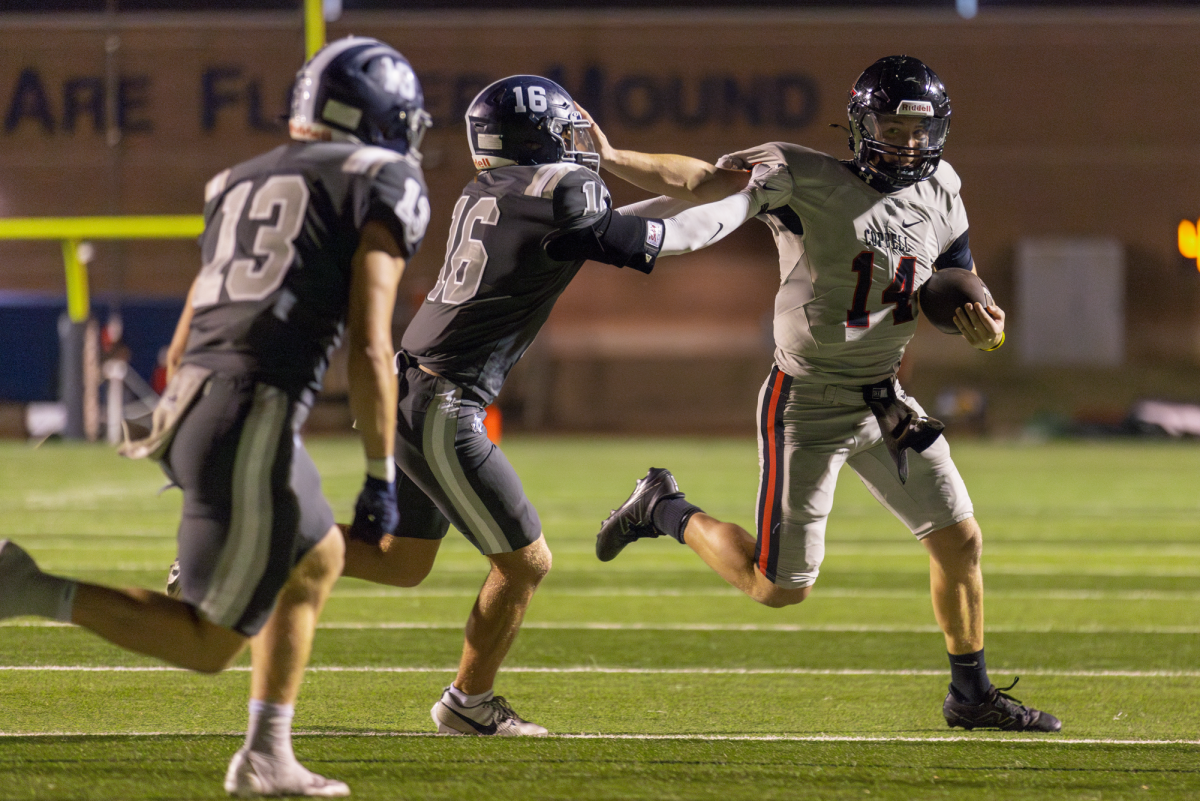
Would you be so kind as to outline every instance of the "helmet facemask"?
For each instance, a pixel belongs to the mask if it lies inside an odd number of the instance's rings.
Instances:
[[[601,157],[595,151],[590,136],[587,131],[592,125],[576,110],[572,109],[566,119],[547,117],[543,124],[548,134],[560,145],[560,161],[570,161],[598,171]]]
[[[892,114],[881,113],[862,107],[851,113],[851,145],[855,154],[855,163],[864,172],[897,189],[928,179],[934,174],[940,162],[949,127],[949,117],[933,117],[932,109],[924,110],[929,104],[907,102],[900,105],[919,110]]]

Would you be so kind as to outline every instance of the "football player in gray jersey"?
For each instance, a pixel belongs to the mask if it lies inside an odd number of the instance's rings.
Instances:
[[[779,249],[781,281],[775,304],[775,363],[759,397],[761,475],[756,516],[757,538],[736,525],[716,520],[685,500],[670,472],[653,467],[628,500],[605,521],[597,538],[597,556],[607,561],[636,539],[668,535],[688,545],[727,581],[764,605],[782,607],[804,601],[817,579],[837,474],[848,463],[880,502],[908,527],[929,552],[933,610],[946,638],[952,678],[942,711],[949,726],[1052,732],[1062,728],[1058,718],[1021,704],[989,681],[984,660],[983,591],[980,564],[982,537],[967,490],[950,456],[941,425],[904,394],[896,378],[903,350],[916,330],[915,292],[936,269],[974,269],[957,175],[941,157],[950,122],[950,103],[941,80],[921,60],[893,55],[871,65],[853,85],[848,106],[852,159],[844,161],[793,144],[771,143],[727,156],[714,165],[681,156],[615,150],[597,128],[593,132],[605,169],[645,189],[690,202],[710,201],[741,189],[749,165],[784,164],[794,184],[787,203],[761,217],[771,229]],[[998,306],[973,303],[956,311],[956,325],[970,346],[990,352],[1003,344],[1005,315]]]
[[[585,123],[568,94],[554,82],[532,75],[508,77],[485,88],[467,109],[466,125],[477,174],[454,206],[444,268],[407,329],[398,358],[400,390],[396,460],[401,472],[398,488],[401,523],[384,548],[379,537],[352,530],[347,546],[346,574],[389,584],[414,587],[428,574],[451,522],[492,563],[466,626],[464,648],[457,676],[430,710],[439,733],[496,736],[546,734],[546,728],[522,719],[502,697],[493,695],[495,677],[516,635],[531,597],[552,563],[539,518],[503,452],[486,437],[483,420],[509,372],[536,336],[559,296],[588,259],[649,273],[658,256],[686,252],[718,240],[766,207],[782,202],[789,182],[780,169],[763,168],[746,190],[664,221],[668,204],[643,207],[644,218],[612,208],[607,188],[595,170],[599,158],[585,146]]]
[[[334,348],[348,327],[351,406],[359,422],[367,465],[353,527],[378,538],[397,524],[393,453],[396,383],[392,362],[391,320],[397,286],[407,261],[421,243],[430,213],[417,150],[429,121],[416,77],[401,53],[374,39],[351,37],[330,44],[315,55],[296,76],[290,127],[292,142],[221,173],[207,185],[201,271],[194,281],[173,342],[172,374],[148,435],[123,445],[125,456],[155,458],[183,493],[183,517],[178,531],[180,599],[138,589],[118,590],[47,575],[13,542],[0,541],[0,617],[33,614],[74,622],[127,649],[206,673],[223,670],[251,642],[250,722],[246,740],[229,764],[224,789],[237,796],[349,796],[346,784],[311,773],[297,761],[291,746],[291,720],[317,619],[343,565],[345,546],[299,433]]]

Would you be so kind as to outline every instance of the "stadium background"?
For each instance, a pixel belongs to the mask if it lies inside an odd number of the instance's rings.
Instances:
[[[414,63],[436,122],[424,148],[434,213],[424,247],[405,277],[398,330],[438,273],[452,203],[472,172],[460,117],[468,100],[489,81],[520,71],[551,75],[596,114],[617,146],[714,158],[725,152],[777,138],[844,155],[845,95],[863,66],[897,50],[923,58],[945,79],[955,108],[946,157],[962,175],[976,264],[1010,317],[1010,346],[985,356],[926,327],[913,343],[906,384],[921,400],[986,398],[987,418],[974,426],[1001,435],[1026,430],[1117,430],[1136,399],[1200,400],[1200,271],[1177,250],[1176,226],[1200,216],[1200,137],[1190,92],[1200,68],[1200,11],[1185,7],[987,7],[965,20],[947,3],[910,8],[786,7],[663,9],[495,10],[479,2],[458,10],[346,10],[327,35],[372,34],[393,44]],[[303,54],[303,18],[285,2],[268,11],[84,13],[104,3],[37,4],[58,13],[17,13],[10,1],[0,15],[0,216],[199,213],[203,183],[222,168],[282,142],[286,94]],[[711,251],[663,263],[649,279],[599,266],[581,272],[500,399],[507,424],[524,430],[751,432],[754,396],[770,362],[769,323],[778,270],[766,227],[753,223]],[[1025,243],[1049,238],[1116,244],[1121,259],[1119,302],[1081,331],[1121,330],[1116,358],[1089,358],[1085,341],[1074,357],[1041,357],[1018,344],[1036,322],[1022,305],[1020,254]],[[0,432],[22,435],[24,401],[54,397],[53,312],[31,328],[27,310],[65,307],[61,253],[51,242],[0,243],[0,375],[15,375],[20,389],[0,398]],[[140,332],[133,363],[150,364],[198,267],[198,249],[189,241],[98,243],[90,274],[97,314],[122,307],[128,332]],[[344,373],[335,367],[312,426],[337,430],[346,425]],[[1087,270],[1060,297],[1065,320],[1089,304]],[[618,203],[642,196],[611,179]],[[116,144],[107,123],[114,109],[121,133]],[[118,88],[111,102],[104,95],[109,72]]]

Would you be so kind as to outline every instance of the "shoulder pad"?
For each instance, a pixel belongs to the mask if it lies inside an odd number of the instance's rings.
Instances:
[[[225,190],[231,173],[231,169],[226,169],[211,179],[206,183],[204,199],[206,204],[219,196]]]
[[[570,162],[561,162],[540,166],[523,194],[534,197],[551,198],[559,184],[569,175],[581,171],[595,180],[601,180],[595,173],[580,165]]]
[[[951,195],[958,195],[961,190],[961,179],[951,165],[947,161],[941,160],[931,180],[938,184],[947,192]]]
[[[411,163],[410,157],[385,148],[373,146],[365,146],[356,149],[346,158],[342,165],[342,171],[346,173],[365,175],[374,178],[384,165],[392,163]]]

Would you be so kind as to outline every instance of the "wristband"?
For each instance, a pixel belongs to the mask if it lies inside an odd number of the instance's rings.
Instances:
[[[392,458],[388,457],[382,458],[367,458],[366,474],[371,477],[386,481],[390,483],[394,482],[396,477],[395,464]]]
[[[983,349],[983,352],[991,352],[997,350],[1004,344],[1006,336],[1002,330],[1001,338],[999,342],[994,346],[987,349]]]

